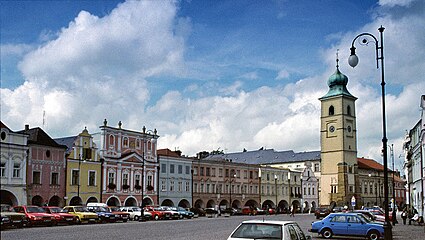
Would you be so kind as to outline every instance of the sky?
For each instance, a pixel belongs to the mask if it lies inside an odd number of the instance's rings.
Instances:
[[[366,45],[355,42],[360,61],[357,67],[351,68],[347,62],[353,40],[359,33],[368,32],[379,38],[378,28],[384,25],[384,68],[385,72],[387,132],[389,144],[393,144],[396,168],[400,169],[403,158],[402,145],[405,135],[420,119],[420,96],[425,94],[424,70],[425,66],[425,3],[421,0],[368,0],[360,1],[342,0],[300,1],[282,0],[246,0],[112,1],[18,1],[1,1],[1,120],[12,130],[22,130],[25,124],[35,127],[42,127],[52,138],[78,135],[86,126],[90,133],[96,134],[106,118],[109,126],[117,126],[120,120],[123,128],[140,131],[144,125],[148,129],[157,129],[159,136],[159,148],[180,149],[185,155],[192,156],[201,151],[222,150],[227,153],[264,148],[278,151],[291,150],[298,152],[320,150],[320,98],[328,92],[327,80],[336,70],[336,53],[338,52],[339,68],[349,79],[347,88],[356,98],[358,157],[367,157],[382,162],[381,68],[377,69],[374,43]]]

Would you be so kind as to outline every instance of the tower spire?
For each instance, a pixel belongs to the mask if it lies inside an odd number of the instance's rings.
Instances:
[[[339,49],[337,49],[336,54],[336,67],[339,71],[339,58],[338,53],[339,55]]]

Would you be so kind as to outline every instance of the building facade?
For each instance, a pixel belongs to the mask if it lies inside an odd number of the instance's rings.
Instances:
[[[193,206],[196,208],[213,208],[223,210],[230,207],[239,209],[244,206],[248,206],[256,208],[261,206],[260,203],[259,176],[259,165],[235,163],[227,159],[220,158],[207,158],[197,159],[192,161],[193,173]]]
[[[320,196],[320,201],[321,205],[327,205],[332,207],[338,205],[340,206],[349,205],[352,196],[359,197],[356,191],[357,173],[357,160],[356,119],[355,102],[357,98],[350,94],[346,87],[348,82],[348,78],[340,72],[337,64],[336,72],[330,76],[328,82],[329,90],[327,94],[319,99],[321,103],[321,170],[320,185],[321,189]]]
[[[0,150],[1,162],[0,168],[1,190],[1,204],[7,204],[11,206],[22,205],[27,205],[26,176],[28,149],[27,142],[28,138],[28,134],[17,133],[9,129],[4,123],[0,121]]]
[[[57,206],[63,207],[64,205],[66,172],[66,163],[65,156],[66,146],[57,143],[46,133],[39,127],[29,129],[29,125],[25,125],[25,129],[18,132],[20,133],[28,135],[28,144],[29,150],[27,166],[27,204],[42,206],[42,205]]]
[[[77,205],[85,205],[88,203],[101,201],[101,174],[102,162],[98,154],[98,149],[95,143],[94,143],[92,135],[85,128],[79,135],[63,138],[54,139],[58,143],[67,146],[66,157],[67,163],[66,186],[66,194],[65,199],[66,205],[76,206]]]
[[[172,151],[168,149],[160,149],[157,151],[160,168],[159,175],[159,204],[163,206],[177,206],[185,208],[189,208],[192,207],[192,159],[182,156],[180,151]]]
[[[101,189],[103,202],[111,206],[142,206],[158,204],[158,183],[159,177],[158,170],[159,166],[157,156],[157,141],[158,137],[156,129],[152,131],[143,127],[141,131],[135,131],[122,128],[122,123],[118,122],[118,127],[112,127],[107,125],[107,121],[105,118],[103,126],[101,126],[99,156],[104,160],[102,171],[102,185]]]

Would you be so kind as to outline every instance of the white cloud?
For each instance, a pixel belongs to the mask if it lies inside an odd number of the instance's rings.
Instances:
[[[378,5],[391,7],[398,6],[408,6],[413,2],[417,0],[380,0]]]
[[[277,75],[275,79],[278,80],[285,79],[289,77],[290,75],[288,71],[286,70],[280,70]]]

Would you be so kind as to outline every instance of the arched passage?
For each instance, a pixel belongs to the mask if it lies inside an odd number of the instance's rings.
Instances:
[[[87,203],[98,203],[98,201],[96,197],[90,197],[87,199]]]
[[[215,204],[216,205],[215,201],[210,199],[207,203],[206,206],[206,208],[215,208]]]
[[[234,200],[232,204],[232,208],[240,209],[242,205],[240,201],[238,200]]]
[[[1,204],[6,204],[10,206],[15,206],[19,205],[18,201],[16,197],[12,192],[5,190],[1,190],[0,192]]]
[[[147,197],[145,197],[142,202],[142,205],[145,206],[150,206],[154,205],[153,200],[151,198]]]
[[[199,199],[195,201],[194,207],[197,208],[204,208],[204,202],[200,199]]]
[[[133,197],[129,197],[125,200],[124,205],[125,206],[137,206],[137,200]]]
[[[315,211],[317,206],[316,207],[316,202],[314,201],[312,201],[311,206],[310,212],[314,212]]]
[[[280,213],[287,213],[289,210],[289,205],[287,201],[285,200],[281,200],[278,205],[278,207],[277,212]]]
[[[259,203],[258,203],[254,200],[251,199],[249,200],[245,203],[245,206],[249,206],[254,208],[258,208],[259,207]]]
[[[56,196],[52,196],[49,201],[48,205],[51,206],[63,206],[61,198],[55,195]]]
[[[76,196],[71,199],[69,204],[72,206],[77,206],[82,205],[82,201],[80,197]]]
[[[220,201],[219,206],[220,209],[225,209],[229,207],[229,203],[226,199],[222,199],[224,200]]]
[[[298,200],[294,200],[293,202],[292,200],[292,205],[295,209],[296,212],[300,212],[301,210],[301,206],[299,201]]]
[[[37,195],[33,197],[31,201],[31,203],[32,205],[41,206],[43,205],[43,198],[41,196]]]
[[[174,202],[173,204],[172,200],[168,199],[166,199],[162,202],[161,206],[165,206],[174,207]]]
[[[276,206],[274,202],[270,200],[265,200],[262,205],[262,209],[276,208],[274,207]]]
[[[178,204],[179,207],[186,208],[190,208],[190,204],[188,200],[184,199],[182,199]]]
[[[120,200],[116,197],[113,196],[109,198],[106,203],[109,206],[120,206],[121,204],[120,205]]]

